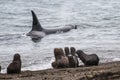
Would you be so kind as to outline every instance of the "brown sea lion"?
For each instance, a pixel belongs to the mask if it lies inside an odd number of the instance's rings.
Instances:
[[[73,57],[74,63],[74,67],[79,67],[79,63],[78,58],[76,51],[77,50],[73,47],[70,47],[71,53]]]
[[[74,67],[78,67],[79,63],[77,57],[75,56],[76,52],[75,54],[75,49],[76,48],[72,47],[70,49],[67,47],[64,48],[65,52],[65,53],[68,58],[69,62],[69,67],[73,68]],[[70,51],[71,51],[71,52],[70,53]]]
[[[62,48],[55,48],[54,51],[55,60],[52,64],[52,67],[55,68],[65,68],[69,67],[69,61],[67,57],[65,55]]]
[[[7,68],[7,74],[10,74],[21,73],[21,59],[19,54],[15,54],[13,59],[12,63],[9,64]]]
[[[69,61],[67,57],[65,56],[61,56],[61,59],[59,59],[56,61],[58,69],[59,68],[68,68],[69,66]]]
[[[99,57],[95,54],[88,54],[90,55],[85,54],[82,50],[78,50],[75,52],[79,55],[78,56],[82,62],[83,62],[85,66],[92,66],[100,64],[99,63]]]
[[[21,59],[20,54],[16,53],[14,56],[13,61],[19,61],[20,63],[20,68],[21,66]]]
[[[56,60],[61,58],[61,56],[64,56],[63,50],[60,48],[55,48],[54,51],[54,55]]]

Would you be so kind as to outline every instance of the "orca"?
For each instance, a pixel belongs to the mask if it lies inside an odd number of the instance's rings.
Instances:
[[[71,30],[72,29],[77,29],[77,25],[73,26],[73,25],[63,28],[53,29],[44,29],[41,25],[34,11],[32,10],[31,10],[33,22],[32,23],[32,28],[30,32],[25,35],[30,36],[33,41],[36,41],[42,38],[47,35],[52,34],[59,32],[67,32]]]

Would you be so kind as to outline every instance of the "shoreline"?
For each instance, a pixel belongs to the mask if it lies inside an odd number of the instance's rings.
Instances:
[[[5,74],[1,73],[0,76],[0,80],[94,80],[92,79],[99,80],[119,80],[120,78],[120,61],[116,61],[114,62],[102,63],[97,66],[86,67],[82,66],[77,68],[70,68],[54,69],[39,70],[35,71],[22,71],[21,74]]]

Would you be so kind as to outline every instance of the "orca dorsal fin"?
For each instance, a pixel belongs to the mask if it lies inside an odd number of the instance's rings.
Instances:
[[[33,30],[36,31],[42,31],[43,29],[40,23],[39,22],[37,17],[33,10],[31,10],[33,20],[32,25],[32,32]]]

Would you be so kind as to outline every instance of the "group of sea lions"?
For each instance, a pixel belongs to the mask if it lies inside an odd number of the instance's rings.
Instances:
[[[68,48],[70,47],[68,47],[65,47],[64,50],[61,48],[56,48],[54,49],[54,53],[55,61],[51,63],[52,67],[55,68],[72,68],[79,67],[79,62],[78,58],[83,62],[85,66],[97,66],[99,63],[99,57],[95,54],[89,54],[89,55],[84,53],[82,50],[79,50],[75,51],[77,50],[73,47]]]
[[[85,66],[91,66],[98,65],[99,63],[99,57],[95,54],[89,54],[89,55],[84,53],[82,50],[79,50],[75,51],[77,50],[73,47],[68,48],[70,47],[65,47],[64,50],[61,48],[54,48],[54,53],[55,61],[51,63],[52,67],[57,69],[60,68],[72,68],[79,67],[79,62],[78,58],[83,62]],[[7,74],[17,74],[21,73],[21,59],[20,54],[16,53],[13,58],[12,63],[9,64],[7,68]],[[1,71],[1,67],[0,65],[0,69]]]

